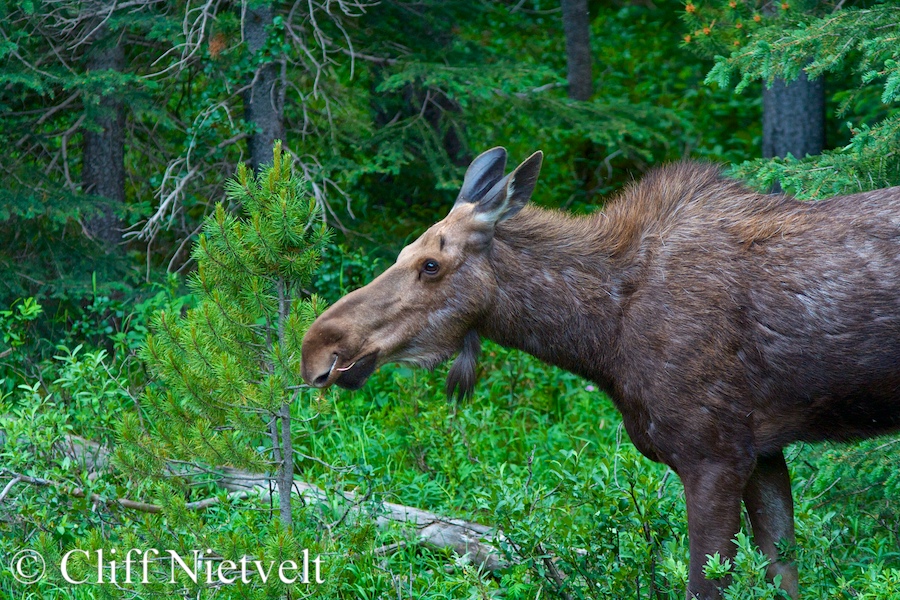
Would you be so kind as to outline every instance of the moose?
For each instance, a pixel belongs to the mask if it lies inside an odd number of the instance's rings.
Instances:
[[[734,557],[743,500],[755,542],[770,560],[766,574],[795,599],[798,595],[797,566],[777,548],[795,540],[790,476],[782,448],[794,441],[853,440],[900,430],[900,186],[805,203],[783,194],[760,194],[723,175],[717,166],[690,162],[672,164],[653,170],[593,215],[574,216],[529,205],[544,156],[538,151],[506,175],[507,150],[499,146],[480,154],[469,166],[457,199],[448,215],[400,252],[397,262],[369,284],[345,296],[318,317],[303,339],[301,372],[311,386],[359,389],[379,365],[399,361],[431,368],[457,354],[447,377],[447,395],[471,395],[482,337],[516,348],[593,381],[611,395],[633,444],[649,459],[667,464],[683,481],[687,510],[690,559],[687,598],[720,599],[724,580],[706,580],[703,566],[709,554]]]

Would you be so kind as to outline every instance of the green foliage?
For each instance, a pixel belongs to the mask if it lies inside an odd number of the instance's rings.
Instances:
[[[536,200],[545,204],[592,211],[609,194],[651,165],[693,154],[716,161],[739,160],[758,152],[759,101],[703,86],[703,79],[710,66],[679,46],[681,37],[675,2],[662,2],[652,7],[631,4],[618,8],[600,8],[591,23],[591,37],[597,92],[588,102],[572,102],[566,94],[564,37],[556,3],[527,2],[528,10],[516,10],[500,2],[465,8],[466,18],[450,21],[460,33],[445,46],[420,41],[415,54],[389,67],[378,67],[378,89],[388,97],[374,98],[395,120],[379,131],[376,140],[401,147],[406,151],[397,157],[402,176],[390,179],[392,190],[371,200],[397,207],[390,199],[399,195],[405,205],[407,194],[396,194],[396,185],[422,187],[421,173],[437,172],[437,188],[458,189],[465,163],[481,150],[502,142],[514,157],[524,157],[540,147],[547,155]],[[430,214],[432,219],[446,210],[453,198],[444,193]],[[391,95],[403,92],[406,106]],[[456,156],[450,151],[461,146],[465,153]],[[422,106],[408,106],[410,96]]]
[[[59,565],[63,550],[83,541],[98,538],[98,532],[112,525],[128,528],[128,519],[104,506],[105,501],[114,502],[121,490],[114,474],[106,470],[108,452],[100,444],[111,445],[115,438],[114,431],[123,412],[133,408],[134,402],[124,368],[102,350],[86,351],[80,347],[70,349],[59,347],[57,357],[41,367],[40,377],[3,395],[0,402],[0,475],[9,486],[0,524],[0,555],[3,559],[3,575],[0,579],[0,592],[9,597],[90,598],[92,594],[71,587],[55,575],[33,586],[23,586],[12,580],[7,569],[9,557],[22,548],[31,548],[40,552],[51,569]],[[12,485],[13,474],[33,479]]]
[[[322,265],[312,285],[318,296],[324,299],[328,304],[332,304],[345,294],[364,285],[373,279],[390,264],[387,260],[381,260],[378,256],[373,257],[360,248],[351,248],[330,243],[322,256]]]
[[[117,8],[108,23],[128,40],[128,73],[85,73],[81,46],[68,47],[48,25],[44,2],[1,3],[0,138],[11,152],[0,210],[0,268],[8,299],[0,316],[4,375],[0,419],[0,597],[124,598],[172,595],[206,598],[268,598],[286,593],[280,584],[208,587],[159,579],[146,586],[68,585],[54,572],[34,587],[10,579],[6,559],[21,548],[37,548],[52,566],[70,549],[213,549],[223,557],[296,558],[303,548],[323,557],[325,584],[290,591],[318,598],[684,598],[688,559],[683,490],[673,472],[640,456],[628,441],[611,401],[582,379],[488,343],[472,403],[448,406],[443,393],[444,367],[431,374],[387,365],[359,393],[315,393],[297,386],[301,333],[325,301],[365,283],[394,258],[398,246],[447,210],[469,158],[486,147],[504,143],[517,158],[540,148],[548,153],[537,201],[589,212],[637,171],[687,155],[736,164],[759,154],[759,84],[806,70],[833,78],[834,100],[852,129],[842,147],[816,159],[746,162],[735,170],[761,187],[777,177],[791,190],[810,196],[896,183],[897,7],[876,1],[843,8],[794,2],[767,14],[756,1],[591,4],[596,95],[582,104],[567,99],[563,39],[557,2],[469,3],[427,1],[413,5],[388,1],[368,8],[362,18],[298,11],[291,20],[282,2],[263,51],[253,56],[242,42],[239,4],[223,2],[209,21],[184,21],[189,2],[159,2],[135,12]],[[900,595],[900,489],[894,436],[851,445],[799,445],[788,450],[795,491],[798,544],[783,551],[797,557],[804,596],[885,599]],[[81,124],[91,129],[104,93],[119,93],[128,103],[126,224],[144,224],[166,197],[172,200],[125,262],[100,257],[79,226],[94,204],[79,188]],[[299,182],[285,156],[257,178],[244,169],[225,186],[222,173],[233,173],[249,128],[241,119],[240,90],[261,59],[286,55],[286,123],[294,167],[310,181]],[[408,526],[378,526],[384,500],[497,527],[508,569],[482,574],[470,560],[410,542]],[[221,466],[274,471],[272,425],[287,402],[297,477],[326,489],[327,499],[294,505],[290,531],[274,518],[271,499],[227,494],[217,486]],[[732,577],[726,598],[783,598],[764,578],[765,562],[744,527],[730,564],[708,557],[710,574]],[[158,266],[186,264],[186,239],[203,223],[186,296],[178,276],[147,286]],[[320,225],[323,216],[354,231],[333,243]],[[162,512],[145,513],[118,502],[125,499],[156,504]],[[82,575],[96,569],[95,560],[80,560],[73,566]],[[209,26],[198,38],[183,24]],[[188,503],[214,499],[202,511]],[[89,459],[72,445],[83,439]]]
[[[900,160],[894,151],[900,136],[900,71],[898,67],[900,52],[895,42],[900,26],[898,7],[890,3],[875,2],[871,6],[846,7],[833,11],[802,12],[791,8],[775,20],[766,17],[758,27],[746,31],[746,38],[727,55],[719,55],[706,80],[726,87],[737,77],[736,91],[740,92],[753,82],[771,83],[776,76],[791,82],[803,70],[812,78],[852,71],[854,75],[850,90],[836,94],[839,100],[838,114],[845,122],[851,136],[849,143],[816,157],[789,157],[782,159],[748,161],[733,168],[734,174],[765,190],[778,180],[785,189],[803,198],[818,198],[897,185],[900,181]],[[698,3],[686,20],[690,23],[703,19],[707,8]],[[723,2],[711,2],[713,14],[721,14]]]
[[[306,589],[317,598],[387,598],[401,594],[430,599],[500,595],[528,599],[565,593],[574,598],[619,598],[639,591],[642,597],[683,599],[687,568],[687,535],[682,485],[665,467],[646,461],[628,441],[612,402],[586,382],[520,353],[487,344],[475,397],[468,405],[448,405],[443,395],[444,367],[431,374],[390,365],[375,373],[363,391],[341,394],[332,402],[317,401],[314,412],[292,422],[299,478],[333,491],[332,501],[295,506],[293,535],[289,538],[271,516],[268,502],[226,497],[205,485],[186,490],[177,481],[153,483],[136,475],[151,466],[136,463],[140,471],[104,469],[100,477],[88,477],[91,468],[70,459],[59,442],[76,434],[115,445],[114,429],[138,399],[146,425],[167,432],[171,427],[149,411],[121,374],[122,368],[101,352],[60,351],[45,389],[39,383],[20,388],[0,402],[1,468],[78,487],[106,498],[138,498],[165,506],[164,514],[145,514],[76,498],[60,487],[17,484],[4,502],[5,521],[0,524],[0,552],[4,557],[25,546],[40,550],[51,565],[70,549],[153,547],[184,552],[209,547],[224,556],[296,557],[301,548],[323,556],[326,584]],[[798,536],[797,554],[803,594],[813,597],[893,598],[898,588],[896,436],[853,445],[799,446],[787,451],[794,478]],[[375,529],[381,501],[396,502],[499,527],[508,541],[499,546],[514,563],[495,577],[480,573],[466,560],[408,543],[404,528]],[[764,577],[765,561],[744,532],[737,537],[738,555],[726,571],[734,578],[726,598],[784,598]],[[52,576],[30,590],[46,598],[117,598],[172,593],[172,587],[159,578],[148,586],[71,586]],[[278,587],[224,586],[216,590],[194,590],[203,598],[272,597]],[[339,493],[350,489],[364,499],[360,518],[347,519]],[[201,512],[186,510],[186,502],[218,495],[221,503]],[[18,598],[26,589],[7,578],[0,580],[0,590]],[[89,561],[75,565],[86,574],[96,567]],[[385,556],[373,551],[394,546]]]
[[[689,33],[684,36],[684,42],[697,52],[709,56],[714,56],[731,52],[755,42],[763,28],[773,29],[795,24],[799,20],[815,15],[820,16],[832,12],[836,7],[836,2],[812,0],[785,0],[781,2],[772,2],[761,0],[689,0],[683,3],[682,18]]]
[[[257,448],[265,447],[269,425],[284,403],[299,400],[299,361],[301,337],[319,309],[316,299],[303,300],[300,293],[309,285],[328,235],[305,182],[291,174],[291,166],[277,145],[274,164],[255,177],[243,164],[227,186],[228,199],[242,207],[243,219],[230,215],[221,204],[207,221],[193,253],[199,267],[188,283],[198,303],[184,314],[163,312],[155,321],[142,355],[161,385],[149,386],[143,407],[150,422],[155,423],[157,445],[146,450],[155,456],[216,465],[226,464],[263,472],[270,470]],[[140,468],[140,453],[124,458],[135,469]],[[146,440],[146,434],[135,430],[131,421],[128,432]]]
[[[0,311],[0,328],[3,332],[3,343],[10,349],[17,349],[25,344],[25,335],[21,330],[31,321],[37,318],[42,313],[42,307],[32,298],[26,298],[20,303],[15,304],[11,309]]]
[[[122,355],[131,355],[143,346],[152,321],[160,311],[179,313],[194,302],[191,294],[183,295],[181,279],[171,273],[163,283],[151,283],[143,285],[138,293],[109,295],[103,294],[95,284],[90,303],[63,322],[63,341],[69,345],[84,343],[99,346],[108,346],[110,350]]]
[[[9,185],[0,190],[0,236],[9,243],[0,249],[4,301],[29,296],[58,299],[62,306],[48,311],[73,315],[92,301],[91,274],[96,273],[103,297],[130,297],[130,290],[109,290],[107,281],[139,286],[129,269],[183,268],[189,239],[223,193],[223,173],[233,173],[251,126],[243,121],[243,87],[262,60],[283,57],[287,84],[285,110],[286,144],[330,222],[364,235],[350,238],[367,248],[396,243],[447,209],[469,158],[501,142],[522,158],[540,147],[547,154],[540,201],[589,211],[609,193],[652,164],[694,153],[714,160],[734,161],[755,153],[759,102],[754,98],[739,98],[701,85],[707,65],[679,47],[678,2],[667,0],[651,5],[595,8],[591,32],[598,92],[588,103],[571,102],[566,96],[564,43],[557,3],[535,0],[522,4],[427,1],[413,9],[400,2],[385,2],[367,8],[364,17],[352,10],[324,12],[313,5],[274,3],[276,17],[262,51],[253,55],[242,40],[241,3],[215,3],[210,14],[179,0],[155,2],[138,12],[114,5],[106,25],[125,41],[126,71],[86,71],[84,37],[92,28],[71,0],[58,0],[56,12],[10,2],[0,4],[6,43],[0,47],[0,115],[0,140],[14,151],[7,167]],[[105,253],[82,235],[82,224],[98,207],[80,187],[82,132],[97,128],[98,99],[107,93],[126,101],[126,200],[122,219],[130,229],[127,260]],[[394,38],[403,30],[402,47]]]
[[[217,494],[196,468],[212,474],[217,466],[239,467],[262,473],[272,471],[272,448],[284,449],[269,436],[286,403],[296,402],[301,416],[308,408],[299,389],[299,352],[301,336],[317,309],[315,301],[301,299],[329,236],[304,182],[293,174],[278,145],[273,165],[256,177],[243,167],[228,185],[230,198],[244,209],[244,219],[219,211],[209,219],[194,253],[199,267],[191,282],[192,297],[172,297],[173,286],[156,293],[121,320],[128,325],[121,331],[103,328],[102,333],[126,361],[114,368],[104,349],[91,352],[61,346],[55,362],[43,370],[42,378],[53,378],[49,386],[37,381],[21,386],[0,403],[0,455],[4,476],[26,489],[9,498],[15,508],[0,541],[0,550],[22,547],[36,530],[46,532],[39,546],[52,570],[39,588],[45,593],[67,588],[58,569],[63,552],[139,548],[171,549],[189,558],[197,548],[215,548],[226,556],[261,555],[276,560],[295,559],[301,552],[339,554],[330,545],[336,542],[289,534],[282,525],[252,508],[241,518],[231,517],[232,499]],[[145,372],[134,369],[131,343],[146,332],[147,315],[160,309],[142,352],[158,379],[138,394],[130,377],[144,385]],[[137,496],[158,504],[161,516],[122,513],[121,495]],[[164,572],[149,584],[137,584],[134,594],[155,594],[170,590]],[[192,494],[221,501],[202,516],[186,507]],[[240,589],[241,597],[271,597],[284,587],[277,581],[257,591],[253,586]],[[309,507],[299,510],[300,526],[316,532],[322,516]],[[97,571],[96,558],[80,558],[72,564],[79,576]],[[115,587],[87,584],[91,597],[119,597]],[[90,314],[106,314],[114,304],[99,296]],[[115,469],[110,462],[111,448],[115,449]],[[36,307],[22,312],[36,315]]]
[[[2,335],[3,347],[0,353],[0,358],[4,373],[3,385],[8,393],[16,383],[16,377],[22,375],[22,369],[29,369],[31,361],[30,356],[37,350],[34,335],[35,326],[34,321],[39,317],[43,310],[42,306],[33,298],[29,297],[20,302],[16,302],[8,309],[0,311],[0,331]]]
[[[370,490],[374,497],[499,526],[508,540],[502,547],[516,563],[491,584],[514,597],[530,598],[567,592],[573,598],[619,598],[640,589],[643,597],[683,599],[687,576],[687,534],[683,490],[677,478],[664,467],[645,460],[628,441],[611,401],[581,379],[520,354],[488,343],[476,393],[470,404],[449,406],[442,395],[443,368],[431,374],[396,366],[382,367],[358,393],[345,394],[308,427],[321,429],[320,435],[304,436],[303,453],[352,470],[322,473],[313,462],[304,463],[302,477],[346,489]],[[894,437],[851,446],[800,446],[787,450],[794,475],[798,533],[797,557],[803,593],[815,597],[880,596],[894,584],[889,583],[899,565],[895,525],[896,491],[890,488],[881,496],[881,476],[895,472],[891,455]],[[725,570],[733,579],[727,598],[784,598],[765,578],[766,560],[752,544],[747,525],[737,539],[738,555]],[[394,556],[390,568],[422,574],[423,565],[408,556]],[[438,586],[449,577],[435,571],[427,580]],[[566,577],[562,586],[553,576],[550,564]],[[852,508],[835,513],[827,506],[844,507],[849,495]],[[381,538],[383,545],[398,541],[390,536]],[[871,455],[871,463],[859,464],[861,457]],[[858,505],[851,503],[862,492]]]

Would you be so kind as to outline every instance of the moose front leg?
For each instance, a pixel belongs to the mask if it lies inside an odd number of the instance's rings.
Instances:
[[[767,568],[767,576],[770,581],[777,575],[782,575],[780,586],[793,598],[798,598],[798,572],[796,564],[780,557],[777,548],[779,542],[793,544],[795,540],[793,506],[789,472],[782,452],[772,455],[758,458],[756,466],[745,488],[743,496],[750,519],[754,540],[759,547],[771,560]]]
[[[742,464],[713,462],[708,459],[697,461],[688,470],[680,469],[681,478],[684,483],[688,520],[690,558],[687,600],[718,600],[722,595],[722,589],[730,583],[730,579],[709,580],[705,577],[704,568],[709,556],[718,552],[722,559],[733,559],[737,549],[733,540],[740,526],[741,494],[753,468],[752,460]]]

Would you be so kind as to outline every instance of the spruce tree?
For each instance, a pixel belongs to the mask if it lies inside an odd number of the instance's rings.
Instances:
[[[148,464],[144,453],[133,448],[121,455],[124,462],[136,468],[148,465],[164,468],[160,462],[174,460],[211,467],[226,466],[271,474],[278,491],[280,520],[285,527],[291,526],[291,489],[293,478],[291,415],[307,398],[300,374],[300,349],[303,334],[318,311],[316,297],[303,298],[329,235],[306,183],[292,173],[291,165],[276,142],[273,163],[256,175],[243,163],[226,187],[228,203],[239,206],[242,217],[236,217],[220,202],[192,251],[198,266],[189,283],[198,304],[183,315],[159,313],[142,354],[159,384],[148,387],[142,405],[156,431],[143,432],[133,417],[125,423],[124,434],[155,459]]]
[[[847,139],[818,156],[751,160],[732,168],[733,173],[761,189],[768,189],[778,180],[784,189],[803,198],[819,198],[900,184],[900,156],[896,151],[900,127],[900,47],[896,42],[900,29],[900,8],[894,2],[878,1],[847,7],[844,2],[786,1],[767,11],[774,4],[758,0],[696,0],[685,4],[684,19],[689,28],[684,42],[704,54],[715,55],[716,64],[706,79],[726,88],[736,81],[735,90],[739,93],[758,80],[768,86],[779,79],[791,83],[804,76],[814,80],[829,74],[829,93],[837,104],[836,115],[844,126],[840,131]]]

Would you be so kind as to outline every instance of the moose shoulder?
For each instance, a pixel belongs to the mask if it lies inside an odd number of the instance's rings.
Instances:
[[[660,168],[627,190],[602,212],[579,218],[526,205],[537,182],[542,156],[538,152],[505,176],[506,150],[497,147],[482,154],[469,166],[458,200],[448,215],[401,252],[396,263],[370,284],[345,296],[319,317],[306,334],[302,350],[302,374],[311,385],[359,388],[379,365],[399,360],[430,368],[459,352],[448,379],[448,392],[470,393],[481,337],[487,337],[584,376],[607,389],[621,412],[630,438],[645,456],[671,466],[684,483],[690,538],[689,598],[719,598],[720,588],[702,575],[706,554],[734,555],[742,499],[747,507],[756,544],[770,557],[769,576],[782,575],[781,586],[797,597],[797,567],[777,555],[776,543],[794,540],[792,496],[782,447],[795,440],[855,439],[900,429],[900,187],[806,203],[785,196],[754,193],[707,165],[685,163]]]

